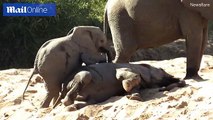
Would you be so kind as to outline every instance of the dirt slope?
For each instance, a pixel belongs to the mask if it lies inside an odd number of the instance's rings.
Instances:
[[[213,56],[209,56],[205,55],[202,63],[200,73],[205,80],[199,82],[192,80],[187,80],[186,83],[189,84],[185,87],[180,89],[179,88],[175,88],[170,91],[162,92],[158,92],[158,89],[149,89],[141,90],[143,101],[128,100],[125,96],[115,96],[104,102],[96,105],[91,105],[77,111],[71,112],[67,112],[63,105],[58,106],[53,111],[51,108],[41,109],[39,108],[41,100],[43,99],[45,92],[43,82],[38,79],[36,81],[34,76],[34,82],[30,86],[27,91],[26,96],[26,100],[21,101],[22,93],[29,77],[31,69],[12,69],[4,70],[0,71],[0,119],[21,120],[47,119],[66,120],[77,119],[81,120],[88,119],[97,119],[104,120],[102,119],[142,120],[149,119],[149,120],[176,119],[186,120],[205,119],[213,120]],[[185,74],[185,58],[178,58],[174,59],[161,61],[142,61],[155,66],[164,68],[168,72],[172,74],[177,77],[183,78]]]

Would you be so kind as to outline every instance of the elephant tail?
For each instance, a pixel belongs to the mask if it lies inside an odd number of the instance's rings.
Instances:
[[[34,75],[38,73],[37,69],[35,68],[33,68],[33,70],[27,84],[25,88],[23,93],[22,98],[24,101],[24,95],[28,87],[31,80]]]
[[[38,60],[39,54],[38,54],[41,49],[42,48],[49,44],[51,41],[50,39],[49,41],[45,42],[38,51],[38,52],[35,59],[34,64],[33,70],[27,84],[25,88],[23,93],[22,98],[24,101],[24,95],[28,87],[31,80],[34,75],[39,73],[38,70]]]

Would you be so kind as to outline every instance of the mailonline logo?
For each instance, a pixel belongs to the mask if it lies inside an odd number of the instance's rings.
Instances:
[[[56,4],[54,3],[42,4],[26,3],[4,3],[3,6],[3,16],[56,16]]]

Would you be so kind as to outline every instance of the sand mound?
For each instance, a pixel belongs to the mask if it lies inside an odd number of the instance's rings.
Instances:
[[[118,119],[125,120],[123,119],[134,120],[143,120],[148,119],[152,120],[171,119],[179,119],[184,120],[192,119],[190,120],[199,119],[213,119],[213,93],[212,95],[213,87],[213,56],[209,56],[205,55],[201,66],[200,75],[206,80],[198,82],[191,79],[186,81],[187,86],[183,88],[175,88],[170,91],[158,92],[158,89],[149,89],[141,90],[141,93],[143,101],[130,100],[123,96],[117,96],[113,97],[102,103],[91,105],[77,111],[71,112],[67,112],[63,105],[59,105],[54,109],[48,108],[44,109],[40,109],[40,104],[46,92],[44,86],[43,81],[35,77],[32,79],[34,80],[30,85],[26,93],[25,101],[22,101],[22,93],[25,87],[31,71],[33,69],[12,69],[4,70],[0,71],[0,119],[8,119],[12,120],[17,119],[26,120],[33,119],[52,119],[67,120],[76,119],[80,120],[95,119]],[[173,75],[177,77],[184,77],[185,73],[185,65],[186,61],[185,58],[176,58],[176,59],[160,61],[143,61],[144,63],[148,63],[154,66],[164,68],[168,72]]]

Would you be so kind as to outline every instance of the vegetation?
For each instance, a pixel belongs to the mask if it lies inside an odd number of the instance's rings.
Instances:
[[[213,29],[213,23],[212,20],[209,24],[209,31],[211,31],[212,33]]]
[[[0,14],[0,29],[1,27],[0,36],[1,36],[0,41],[0,69],[4,69],[14,67],[32,67],[36,53],[40,46],[46,41],[50,39],[66,35],[69,30],[75,26],[80,25],[92,25],[101,27],[102,23],[104,8],[106,0],[26,0],[23,2],[32,3],[52,3],[52,2],[56,3],[57,9],[57,15],[54,17],[3,17],[2,12]],[[0,2],[0,11],[2,11],[2,4],[6,2],[13,2],[14,0],[4,0]],[[20,2],[22,0],[15,0]]]

